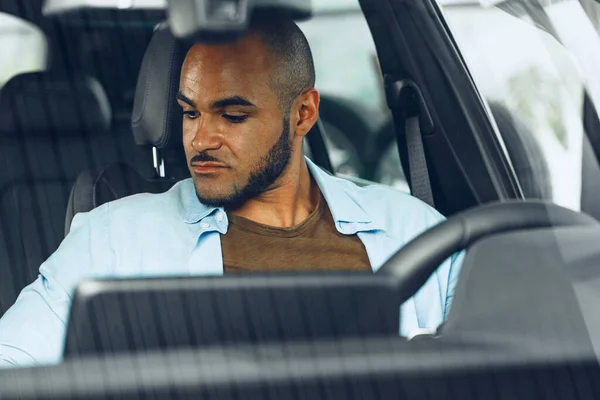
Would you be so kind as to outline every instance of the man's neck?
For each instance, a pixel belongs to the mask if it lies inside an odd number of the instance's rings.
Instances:
[[[310,216],[317,206],[320,196],[320,192],[318,187],[311,177],[304,158],[298,162],[292,160],[274,187],[266,191],[259,196],[246,202],[240,209],[233,211],[233,214],[246,218],[261,224],[277,227],[292,227],[301,223]]]

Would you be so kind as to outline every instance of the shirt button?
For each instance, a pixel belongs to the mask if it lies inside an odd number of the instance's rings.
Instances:
[[[217,221],[219,221],[219,222],[223,221],[224,217],[222,212],[219,212],[217,215]]]
[[[201,228],[209,228],[210,226],[210,225],[206,223],[202,223],[200,224]]]

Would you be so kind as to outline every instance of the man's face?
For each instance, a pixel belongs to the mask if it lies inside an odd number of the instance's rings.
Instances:
[[[279,99],[269,80],[274,61],[257,37],[249,36],[234,44],[214,46],[196,45],[189,51],[182,69],[178,101],[183,110],[183,139],[186,156],[199,200],[204,204],[234,209],[273,186],[285,169],[291,156],[292,149],[289,118],[289,110],[281,110]]]

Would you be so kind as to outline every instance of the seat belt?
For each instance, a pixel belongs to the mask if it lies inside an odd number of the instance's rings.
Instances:
[[[408,153],[408,159],[411,189],[411,194],[434,208],[434,202],[428,169],[425,154],[422,134],[420,126],[419,115],[406,118],[405,123],[405,135]]]
[[[405,79],[399,80],[391,80],[387,75],[385,81],[387,102],[395,117],[404,120],[404,133],[407,149],[411,194],[432,207],[435,206],[427,163],[424,150],[423,135],[434,132],[434,124],[421,92],[417,85],[414,81]]]

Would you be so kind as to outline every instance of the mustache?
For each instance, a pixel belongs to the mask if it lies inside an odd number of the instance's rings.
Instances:
[[[217,159],[217,158],[210,155],[205,151],[198,154],[191,158],[190,163],[211,162],[221,162],[221,160]]]

